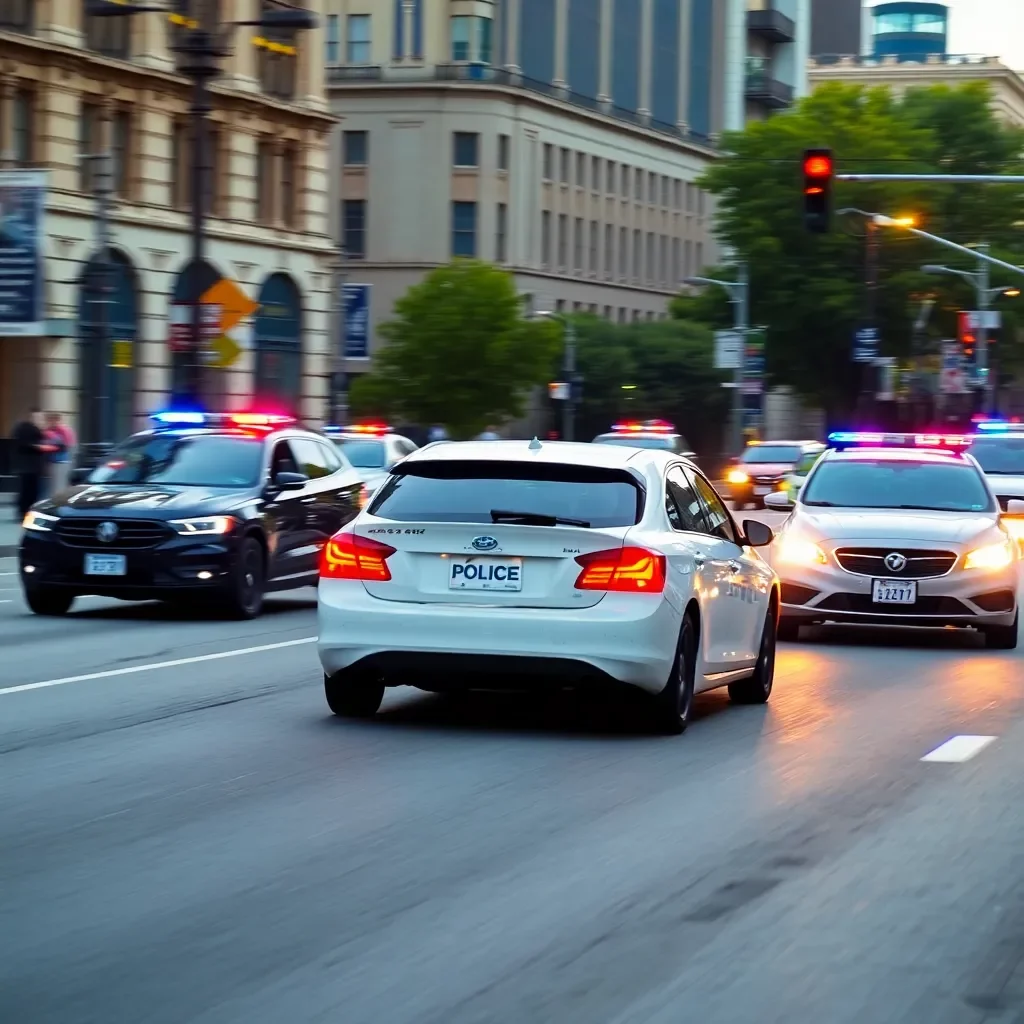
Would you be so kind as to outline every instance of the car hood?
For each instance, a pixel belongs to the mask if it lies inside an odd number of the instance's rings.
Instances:
[[[767,476],[778,477],[791,472],[794,468],[794,463],[777,463],[757,464],[741,463],[737,468],[752,478],[763,476]]]
[[[791,519],[790,528],[815,535],[818,539],[846,543],[855,541],[872,542],[883,541],[888,544],[903,542],[926,542],[965,543],[996,527],[998,522],[998,514],[900,511],[896,513],[886,510],[818,510],[804,506]]]
[[[986,478],[993,492],[1000,498],[1009,498],[1024,500],[1024,475],[994,474],[986,474]]]
[[[92,484],[72,487],[57,493],[37,507],[67,516],[95,514],[115,511],[123,515],[185,512],[199,514],[214,511],[221,512],[228,511],[250,497],[250,493],[200,487],[160,485],[119,485]]]

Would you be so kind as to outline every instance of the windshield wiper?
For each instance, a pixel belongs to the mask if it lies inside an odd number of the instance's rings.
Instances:
[[[493,523],[506,522],[514,522],[532,525],[547,525],[551,526],[562,525],[590,528],[591,522],[583,520],[531,512],[526,512],[492,509],[490,515]]]

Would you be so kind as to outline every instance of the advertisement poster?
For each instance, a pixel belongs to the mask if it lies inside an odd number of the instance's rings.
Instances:
[[[371,284],[344,284],[343,289],[345,317],[344,348],[344,356],[348,358],[369,358],[369,324]]]
[[[0,171],[0,336],[41,336],[45,334],[43,224],[48,172],[36,170]]]

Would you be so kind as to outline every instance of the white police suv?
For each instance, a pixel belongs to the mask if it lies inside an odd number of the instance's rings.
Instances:
[[[734,702],[764,703],[772,690],[779,595],[777,577],[755,549],[770,544],[773,531],[758,521],[737,525],[709,482],[692,463],[668,451],[620,446],[534,441],[439,442],[406,456],[354,522],[335,535],[322,552],[319,592],[319,649],[329,707],[339,715],[368,716],[377,712],[387,686],[411,685],[425,690],[624,686],[647,693],[651,712],[665,732],[679,733],[687,726],[694,693],[727,685]]]

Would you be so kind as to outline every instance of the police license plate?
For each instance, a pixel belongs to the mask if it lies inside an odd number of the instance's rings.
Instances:
[[[771,488],[768,486],[756,486],[754,489],[754,494],[760,496],[766,495],[771,492]]]
[[[472,557],[451,556],[449,560],[449,588],[460,590],[519,592],[522,588],[522,558]]]
[[[911,605],[917,602],[917,581],[885,580],[872,580],[872,603],[906,605]]]
[[[85,554],[84,572],[86,575],[103,576],[119,576],[126,575],[126,556],[110,554]]]

